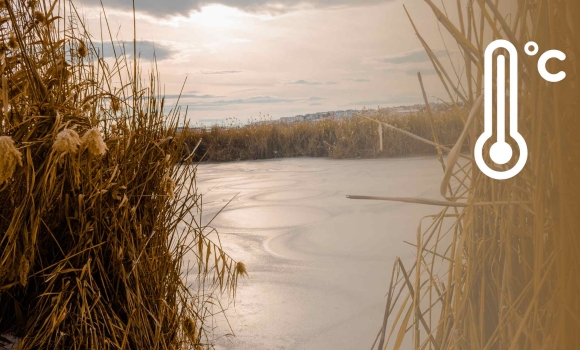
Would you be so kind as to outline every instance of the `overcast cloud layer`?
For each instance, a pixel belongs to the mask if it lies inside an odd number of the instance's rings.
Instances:
[[[170,58],[176,51],[162,44],[144,40],[141,40],[137,42],[136,50],[137,57],[149,60],[157,59],[158,61]],[[117,41],[113,43],[109,42],[93,42],[94,47],[99,53],[100,57],[109,58],[125,55],[132,59],[134,52],[134,41]]]
[[[191,121],[204,122],[236,118],[242,121],[267,116],[274,118],[326,111],[383,107],[419,103],[423,101],[416,74],[421,71],[429,99],[448,98],[402,7],[405,3],[420,32],[444,65],[449,67],[451,61],[458,65],[463,61],[449,37],[444,44],[437,29],[438,24],[429,7],[421,1],[407,0],[377,1],[332,0],[286,1],[246,0],[242,1],[220,0],[220,5],[208,5],[203,1],[163,1],[136,0],[137,16],[137,52],[146,70],[155,54],[168,104],[176,103],[180,91],[184,91],[178,101],[188,108]],[[133,55],[133,36],[131,2],[126,0],[103,0],[118,52],[123,48],[129,57]],[[99,42],[102,18],[96,0],[84,0],[83,9],[95,42]],[[107,57],[113,56],[112,45],[105,43],[101,52]],[[443,0],[450,9],[456,0]],[[451,54],[443,50],[447,45]]]
[[[219,4],[239,9],[247,12],[269,14],[281,14],[306,7],[317,8],[326,8],[352,6],[374,5],[387,2],[384,0],[283,0],[278,1],[266,0],[175,0],[168,1],[157,0],[135,0],[137,10],[153,16],[157,16],[161,17],[178,15],[187,17],[191,11],[199,11],[203,6]],[[132,0],[103,0],[103,4],[107,7],[116,8],[126,10],[132,10]],[[100,5],[100,0],[81,0],[88,5]]]

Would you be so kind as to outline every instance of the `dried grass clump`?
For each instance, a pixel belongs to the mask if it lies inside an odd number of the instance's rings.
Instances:
[[[45,17],[43,12],[39,11],[35,11],[34,14],[34,19],[38,22],[42,24],[44,24],[46,20],[46,17]]]
[[[580,109],[578,104],[580,63],[579,32],[580,1],[574,0],[549,0],[505,2],[501,6],[513,5],[513,11],[503,14],[492,0],[457,1],[458,23],[453,23],[447,15],[451,9],[441,9],[430,0],[425,0],[439,21],[456,43],[464,59],[464,67],[451,69],[468,74],[465,80],[453,81],[448,73],[450,65],[443,65],[417,30],[418,37],[428,54],[452,101],[463,101],[471,111],[463,116],[463,132],[445,160],[441,158],[443,173],[440,191],[444,201],[407,198],[377,198],[443,206],[442,210],[423,219],[417,231],[416,240],[408,243],[416,248],[416,259],[412,262],[397,259],[393,268],[384,319],[373,348],[378,349],[580,349],[580,181]],[[490,179],[479,170],[472,158],[475,142],[483,130],[483,58],[487,42],[499,38],[511,41],[519,51],[519,101],[518,130],[526,140],[529,151],[528,165],[515,178],[501,181]],[[525,55],[523,48],[528,41],[535,41],[543,52],[552,49],[562,50],[568,57],[566,61],[550,63],[552,72],[564,70],[568,77],[560,83],[548,83],[539,76],[537,64],[540,55],[532,57]],[[513,166],[520,156],[514,143],[515,156],[507,165],[497,167],[502,170]],[[484,159],[490,165],[489,150],[494,140],[490,140],[484,148]],[[463,147],[467,147],[472,154],[461,154]]]
[[[65,129],[58,133],[54,142],[52,148],[61,155],[72,154],[76,153],[81,145],[81,141],[77,132],[71,129]]]
[[[80,58],[86,58],[88,55],[89,54],[88,49],[85,44],[84,42],[80,42],[77,48],[77,52]]]
[[[10,34],[8,38],[7,46],[12,50],[17,50],[19,47],[18,41],[13,33],[10,33]]]
[[[163,189],[165,193],[169,198],[174,199],[175,197],[175,192],[174,194],[175,188],[175,183],[171,177],[167,175],[165,175],[163,179]]]
[[[92,128],[86,132],[83,136],[81,140],[82,146],[86,148],[91,155],[96,156],[101,156],[105,154],[108,150],[107,146],[102,137],[100,131],[96,128]]]
[[[5,334],[18,337],[18,350],[55,349],[190,349],[211,348],[214,337],[214,317],[222,314],[222,294],[233,296],[238,278],[243,272],[236,268],[236,262],[208,237],[209,229],[201,224],[201,198],[195,187],[195,164],[189,155],[182,163],[183,138],[176,131],[183,115],[179,109],[165,110],[155,69],[146,78],[140,75],[139,62],[120,55],[112,61],[98,57],[73,4],[68,1],[41,2],[17,0],[5,1],[0,9],[0,42],[7,42],[11,49],[0,54],[0,178],[3,183],[0,192],[0,344]],[[35,11],[41,11],[50,25],[43,24]],[[111,107],[111,95],[118,104]],[[85,51],[79,44],[86,43]]]
[[[403,130],[425,137],[431,137],[431,121],[426,112],[402,116],[388,115],[384,109],[371,115],[374,120],[369,120],[362,117],[354,117],[347,119],[326,119],[315,122],[302,122],[289,124],[277,123],[266,123],[243,126],[214,126],[210,130],[196,129],[186,131],[186,141],[190,148],[194,148],[201,139],[199,149],[204,161],[225,161],[307,156],[314,157],[353,158],[374,158],[431,154],[435,152],[433,147],[386,128],[381,131],[383,135],[383,150],[380,149],[379,128],[375,120],[387,122]],[[438,112],[433,118],[437,126],[441,127],[440,137],[443,144],[453,144],[461,132],[462,124],[459,110]]]
[[[236,265],[236,272],[241,276],[246,276],[248,275],[245,264],[241,262],[238,262]]]
[[[8,136],[0,136],[0,185],[12,177],[17,165],[22,166],[22,156],[21,152],[17,149],[12,138]]]

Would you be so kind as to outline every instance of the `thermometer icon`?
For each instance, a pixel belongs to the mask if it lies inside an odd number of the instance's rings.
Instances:
[[[474,155],[477,165],[483,173],[493,179],[502,180],[514,177],[522,170],[526,163],[528,155],[528,150],[525,140],[518,131],[518,52],[513,44],[505,40],[496,40],[487,47],[485,52],[484,79],[484,131],[475,144]],[[509,121],[510,137],[515,140],[520,151],[519,159],[511,169],[504,171],[497,171],[490,168],[483,159],[483,145],[493,136],[493,54],[498,49],[505,49],[509,54],[510,69],[509,84]],[[496,127],[497,139],[490,149],[490,157],[493,162],[500,165],[508,163],[513,155],[512,147],[506,142],[505,135],[506,99],[506,56],[499,54],[496,61],[497,87],[496,96],[497,118]],[[556,83],[565,79],[566,73],[562,71],[554,74],[547,71],[547,62],[552,59],[565,60],[567,55],[558,50],[550,50],[541,55],[538,61],[538,71],[542,78],[551,83]],[[533,56],[538,53],[540,47],[534,42],[529,42],[525,48],[526,55]]]
[[[502,180],[512,178],[522,170],[526,163],[528,155],[527,143],[518,131],[518,54],[514,45],[505,40],[496,40],[487,47],[485,53],[484,82],[484,131],[475,144],[474,155],[477,165],[483,173],[493,179]],[[509,100],[509,133],[511,138],[515,140],[520,151],[519,159],[511,169],[504,171],[497,171],[490,168],[483,159],[483,145],[493,136],[493,55],[496,50],[501,48],[506,49],[509,54]],[[496,133],[497,139],[490,149],[491,160],[500,165],[508,163],[514,154],[512,148],[506,141],[505,129],[506,107],[506,56],[499,54],[496,61],[497,81],[496,102],[497,112]]]

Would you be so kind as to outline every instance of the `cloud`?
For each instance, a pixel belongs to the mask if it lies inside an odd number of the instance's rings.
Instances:
[[[411,76],[416,76],[418,72],[420,72],[422,76],[435,75],[436,73],[435,69],[433,68],[416,67],[413,67],[409,68],[390,68],[382,70],[386,73],[393,74],[405,74]]]
[[[210,110],[221,109],[229,106],[240,105],[261,105],[272,104],[291,103],[301,101],[306,101],[313,102],[325,99],[320,97],[298,98],[284,98],[275,96],[263,95],[259,96],[254,96],[246,98],[234,99],[224,99],[211,101],[198,102],[179,104],[183,106],[187,106],[191,109],[196,110]]]
[[[178,99],[176,98],[185,99],[189,98],[198,99],[207,99],[218,98],[222,98],[225,96],[213,95],[205,94],[201,95],[197,94],[185,93],[180,95],[176,94],[171,94],[163,96],[167,99]]]
[[[422,76],[436,75],[436,72],[434,68],[429,68],[427,69],[408,69],[404,71],[409,75],[414,76],[416,76],[418,72],[420,72]]]
[[[244,99],[220,100],[212,102],[211,104],[227,105],[234,104],[270,104],[274,103],[293,102],[295,101],[295,99],[291,99],[276,97],[269,96],[255,96]]]
[[[374,57],[367,59],[367,61],[381,63],[386,63],[394,65],[399,65],[413,63],[421,63],[430,61],[429,56],[424,49],[417,49],[415,50],[401,53],[379,57]],[[433,50],[434,54],[438,57],[448,54],[446,50]]]
[[[294,11],[305,7],[305,6],[317,8],[329,8],[355,6],[365,6],[378,4],[386,2],[383,0],[286,0],[282,1],[278,0],[173,0],[169,1],[155,0],[139,0],[134,3],[137,11],[146,13],[152,16],[157,17],[182,16],[187,17],[190,12],[194,11],[198,11],[204,6],[212,4],[219,4],[239,9],[246,12],[275,15]],[[103,0],[104,8],[115,8],[128,11],[132,10],[132,0]],[[80,0],[85,4],[91,6],[100,6],[100,0]]]
[[[240,73],[243,71],[235,70],[223,70],[219,71],[202,71],[199,73],[206,75],[216,75],[229,74],[233,74]]]
[[[176,51],[165,45],[152,42],[153,41],[137,41],[137,57],[149,60],[153,60],[154,56],[158,61],[170,58]],[[133,58],[134,49],[134,45],[133,41],[117,41],[115,42],[106,42],[102,43],[98,42],[93,42],[95,49],[99,52],[102,57],[107,58],[118,56],[122,56],[124,54],[129,58]]]
[[[297,101],[297,99],[290,99],[272,96],[265,95],[263,96],[255,96],[247,98],[235,99],[225,99],[205,102],[191,103],[187,103],[187,106],[198,110],[215,109],[220,107],[224,107],[234,105],[262,104],[267,104],[288,103]]]
[[[369,79],[343,79],[346,81],[355,82],[357,83],[368,82],[372,81]]]
[[[259,90],[256,88],[249,88],[247,89],[237,90],[230,92],[233,94],[242,93],[247,92]]]
[[[356,106],[365,106],[369,107],[380,106],[384,106],[398,104],[420,103],[421,99],[421,95],[395,95],[385,98],[387,99],[351,102],[349,105]]]
[[[199,122],[203,124],[218,124],[222,122],[226,121],[226,118],[205,118],[203,119],[199,119]]]
[[[301,80],[298,80],[294,81],[286,83],[286,85],[313,85],[311,86],[320,85],[334,85],[338,84],[338,83],[334,81],[323,82],[315,81]]]
[[[362,101],[352,102],[348,105],[365,106],[370,106],[383,105],[390,104],[389,100],[365,100],[367,101]]]

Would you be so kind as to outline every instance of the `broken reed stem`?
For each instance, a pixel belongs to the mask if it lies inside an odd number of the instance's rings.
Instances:
[[[355,116],[363,118],[383,125],[392,130],[394,130],[400,133],[422,142],[433,146],[437,148],[445,150],[450,153],[451,149],[447,147],[421,137],[409,132],[393,126],[381,121],[370,118],[361,114],[355,114]],[[473,160],[473,158],[464,154],[460,154],[460,157],[465,158],[463,159]]]
[[[482,202],[464,203],[420,198],[398,197],[370,196],[350,195],[345,196],[349,199],[368,200],[374,200],[389,201],[419,204],[450,207],[465,208],[472,206],[478,207],[483,206],[490,206],[515,205],[520,205],[531,204],[528,202],[504,202],[500,201],[494,202]]]

